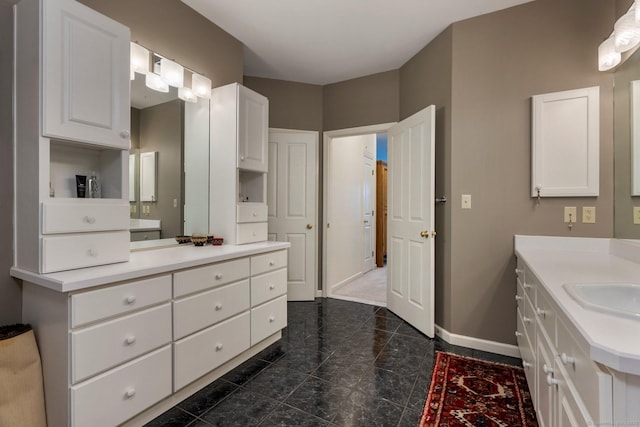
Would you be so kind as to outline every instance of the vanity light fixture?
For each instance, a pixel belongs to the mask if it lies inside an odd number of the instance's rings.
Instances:
[[[194,103],[197,102],[197,97],[190,88],[189,88],[185,86],[185,87],[178,88],[178,98],[183,100],[186,102],[190,102]]]
[[[169,85],[163,81],[159,75],[151,72],[146,74],[146,79],[145,83],[148,88],[164,93],[169,92]]]
[[[211,95],[211,80],[208,78],[198,74],[194,73],[192,76],[192,89],[195,94],[199,97],[205,99],[210,99]]]
[[[181,88],[184,86],[184,68],[179,64],[166,58],[161,58],[160,63],[160,77],[163,81],[169,85],[174,87]]]
[[[615,50],[615,41],[613,33],[608,39],[601,43],[598,49],[598,53],[599,71],[606,71],[611,69],[618,65],[621,61],[621,53]]]
[[[135,80],[135,73],[145,74],[149,73],[150,67],[150,52],[145,48],[131,41],[130,48],[130,58],[131,80]]]
[[[620,18],[614,25],[614,32],[615,48],[617,52],[624,52],[633,48],[640,42],[640,27],[636,22],[635,4],[630,7],[627,13]]]

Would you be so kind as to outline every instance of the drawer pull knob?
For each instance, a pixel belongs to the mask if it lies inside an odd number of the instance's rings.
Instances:
[[[518,338],[523,336],[523,334],[521,332],[517,331],[515,333],[516,338],[517,336]]]
[[[553,378],[553,376],[549,373],[546,377],[546,381],[549,386],[556,385],[560,382],[557,379]]]
[[[533,289],[534,287],[534,285],[525,283],[524,285],[523,285],[525,289]]]
[[[561,355],[561,360],[565,365],[570,364],[575,364],[575,358],[567,355],[567,354],[563,352]]]
[[[518,268],[516,268],[515,271],[516,275],[521,275],[519,274],[523,273],[523,270]]]
[[[137,391],[133,388],[126,390],[124,397],[127,399],[131,399],[135,396],[136,392]]]
[[[532,321],[532,319],[528,317],[524,316],[523,317],[523,322],[526,323],[531,323]]]
[[[87,253],[90,257],[94,257],[94,258],[98,256],[98,252],[95,248],[91,248],[89,249],[88,249]]]
[[[215,305],[215,310],[218,311],[222,309],[223,307],[224,306],[220,303],[219,303]]]
[[[220,273],[219,273],[215,275],[215,279],[218,280],[222,279],[223,275]]]
[[[545,364],[543,366],[543,372],[546,374],[550,374],[554,373],[554,369],[549,367]]]
[[[523,301],[525,299],[522,296],[518,295],[516,295],[515,298],[515,300],[519,302],[519,301]]]
[[[131,345],[135,343],[136,339],[136,337],[134,336],[128,336],[125,341],[126,345]]]
[[[254,216],[252,217],[257,217],[257,213],[255,212],[254,211],[252,215]]]
[[[240,160],[243,161],[245,160],[245,156],[240,156]]]
[[[269,318],[269,322],[272,323],[275,321],[275,317],[274,316],[270,316]]]
[[[132,295],[133,296],[130,296],[126,297],[125,302],[127,305],[131,305],[135,303],[136,299],[136,297]]]
[[[269,287],[270,290],[274,290],[275,289],[275,285],[274,284],[270,284]]]
[[[269,260],[269,266],[273,266],[275,265],[275,261],[271,260],[270,262]]]
[[[85,222],[89,224],[94,224],[96,220],[95,217],[89,216],[85,216],[84,219]]]
[[[121,138],[125,139],[130,137],[130,132],[127,130],[122,130],[120,133]]]
[[[216,348],[215,346],[216,351],[219,351],[223,349],[223,344],[221,343],[216,344]]]
[[[522,365],[524,369],[528,368],[532,366],[532,364],[523,360]]]
[[[536,314],[541,317],[545,318],[546,316],[546,311],[538,307],[536,309]]]

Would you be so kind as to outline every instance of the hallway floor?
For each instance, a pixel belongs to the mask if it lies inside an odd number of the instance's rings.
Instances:
[[[345,300],[386,307],[387,277],[387,266],[380,268],[375,268],[354,280],[342,286],[333,291],[333,297]]]
[[[340,300],[319,298],[312,302],[288,302],[288,325],[281,340],[149,423],[146,427],[167,426],[388,426],[417,426],[428,390],[436,351],[445,351],[486,360],[519,365],[518,359],[450,345],[439,339],[428,339],[385,308]]]

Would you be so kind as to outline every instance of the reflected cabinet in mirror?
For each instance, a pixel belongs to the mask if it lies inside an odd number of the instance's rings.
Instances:
[[[640,186],[634,185],[634,181],[640,183],[640,88],[640,52],[636,51],[615,71],[614,106],[615,173],[615,186],[614,229],[615,237],[629,239],[640,239]]]
[[[169,92],[159,92],[145,86],[145,76],[136,73],[135,80],[131,80],[131,146],[130,187],[131,241],[172,238],[178,235],[208,232],[209,180],[209,100],[199,98],[195,103],[179,100],[176,88],[169,87]]]

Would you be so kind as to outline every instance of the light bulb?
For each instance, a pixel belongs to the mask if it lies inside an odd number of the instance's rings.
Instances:
[[[165,58],[161,58],[160,65],[160,76],[163,81],[169,85],[173,86],[178,88],[183,87],[184,77],[184,71],[183,67],[179,64],[175,62]]]

